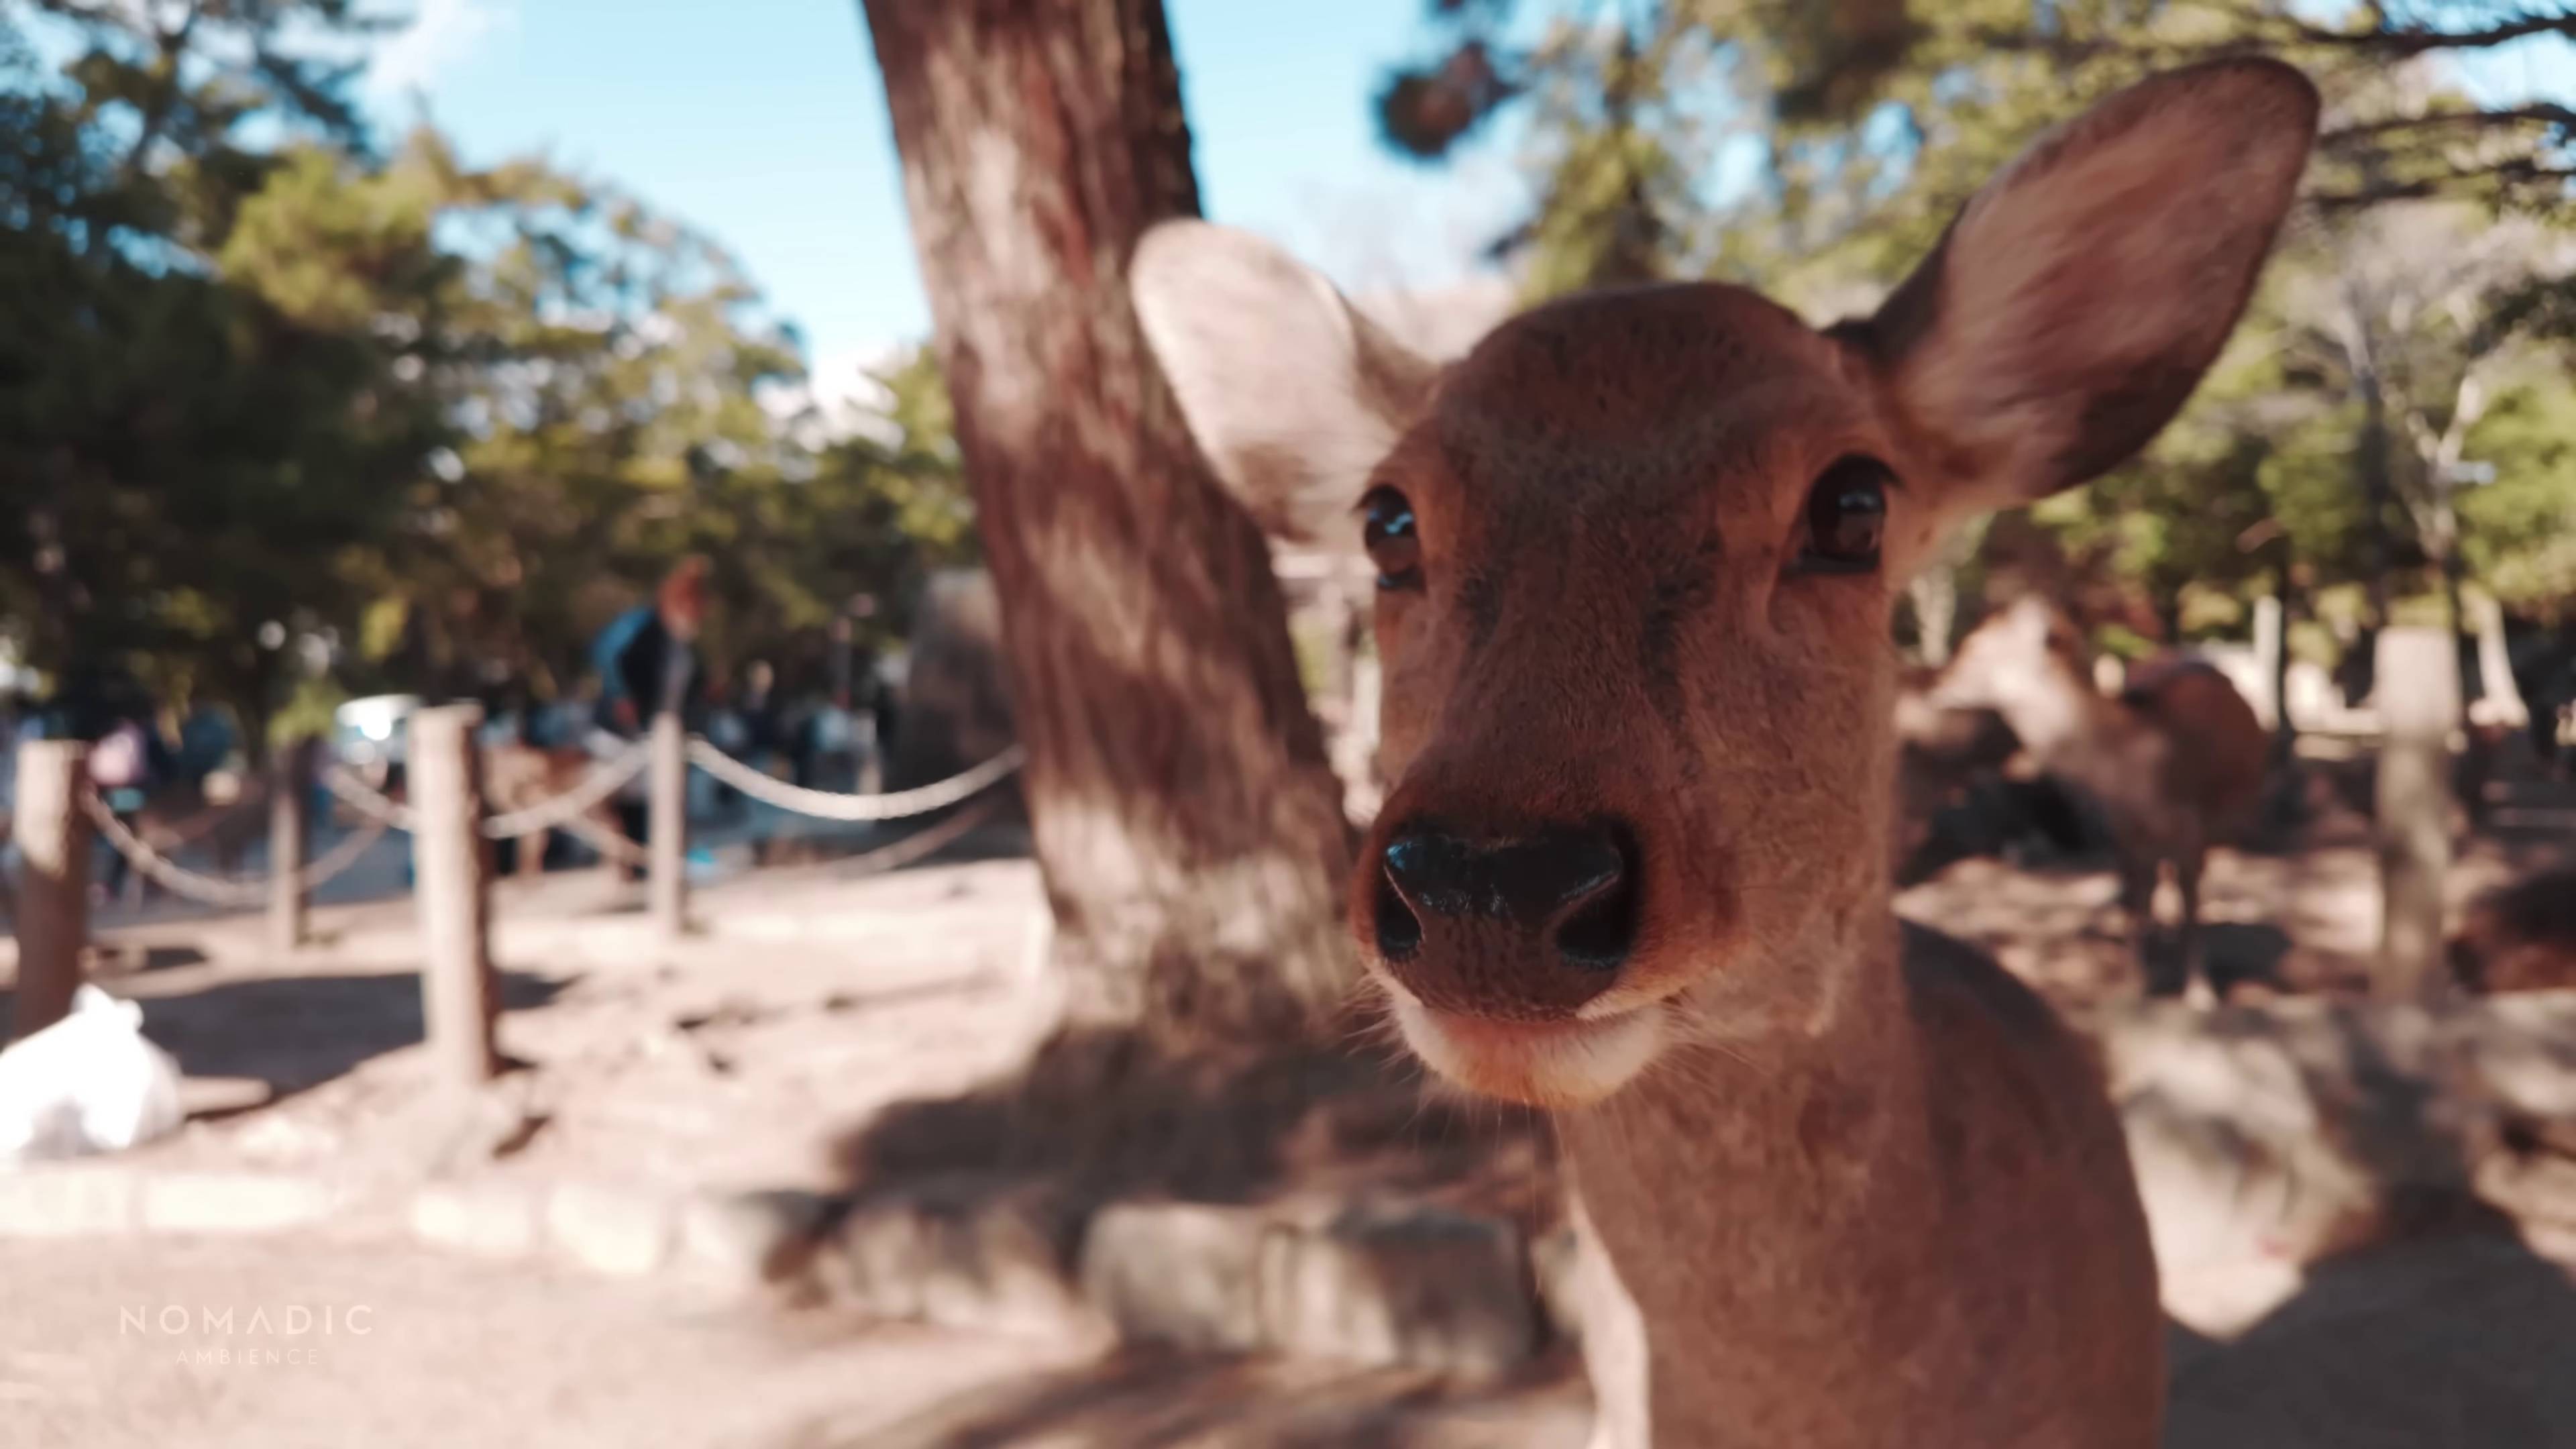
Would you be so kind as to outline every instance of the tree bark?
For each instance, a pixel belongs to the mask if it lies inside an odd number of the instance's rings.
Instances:
[[[1130,252],[1151,223],[1199,210],[1174,58],[1160,0],[863,0],[887,93],[917,248],[999,609],[1038,858],[1057,923],[1055,957],[1068,985],[1068,1026],[1140,1033],[1150,1045],[1175,1049],[1307,1039],[1343,1002],[1354,970],[1338,922],[1350,838],[1319,730],[1300,687],[1280,590],[1256,526],[1213,482],[1145,345],[1124,286]]]
[[[2373,634],[2390,626],[2393,549],[2387,516],[2393,493],[2390,464],[2390,437],[2384,392],[2374,361],[2364,360],[2357,370],[2356,385],[2364,408],[2355,460],[2365,504],[2364,533],[2368,628]]]
[[[2384,733],[2378,764],[2375,817],[2383,898],[2380,972],[2375,984],[2381,996],[2397,1000],[2429,1000],[2445,990],[2443,884],[2451,863],[2451,772],[2446,739],[2457,718],[2457,649],[2447,631],[2391,628],[2379,635],[2377,676]]]
[[[1917,651],[1920,663],[1933,668],[1943,667],[1950,661],[1957,618],[1957,565],[1945,554],[1921,570],[1906,586],[1917,626]]]

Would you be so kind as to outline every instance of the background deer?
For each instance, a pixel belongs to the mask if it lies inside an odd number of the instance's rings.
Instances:
[[[2239,838],[2261,811],[2271,740],[2252,708],[2218,669],[2195,661],[2168,657],[2133,672],[2119,697],[2107,697],[2094,685],[2090,652],[2066,612],[2035,594],[2023,596],[1970,633],[1930,697],[1938,704],[1995,709],[2041,767],[2072,785],[2097,806],[2112,839],[2124,908],[2140,968],[2153,976],[2154,900],[2164,869],[2170,865],[2180,894],[2177,959],[2178,983],[2197,1001],[2213,996],[2199,936],[2200,884],[2209,848]]]
[[[1934,253],[1873,317],[1817,332],[1749,290],[1686,284],[1586,294],[1511,319],[1446,371],[1407,354],[1314,275],[1256,239],[1191,222],[1159,227],[1133,262],[1138,313],[1205,454],[1261,518],[1298,538],[1358,541],[1376,564],[1387,796],[1349,885],[1349,922],[1410,1048],[1451,1083],[1551,1110],[1587,1217],[1643,1318],[1653,1436],[1664,1445],[2152,1446],[2164,1387],[2156,1274],[2120,1131],[2086,1053],[2033,993],[1968,947],[1900,925],[1889,907],[1894,592],[1960,518],[2077,485],[2130,457],[2177,411],[2234,326],[2295,187],[2315,128],[2315,91],[2287,66],[2237,60],[2178,71],[2126,91],[2038,144],[1969,203]]]
[[[485,746],[483,791],[487,809],[495,813],[506,813],[542,805],[582,785],[598,762],[586,747],[547,747],[516,741]],[[589,830],[567,827],[569,833],[594,845],[623,838],[612,803],[601,801],[582,813]],[[553,830],[532,832],[516,841],[515,873],[524,879],[542,876]]]
[[[1943,706],[1934,702],[1932,671],[1916,669],[1900,683],[1894,717],[1898,742],[1896,823],[1890,841],[1895,884],[1901,889],[1920,883],[1973,854],[2023,859],[2032,850],[2048,857],[2082,853],[2100,833],[2092,817],[2056,780],[2034,769],[2009,724],[1992,708]]]

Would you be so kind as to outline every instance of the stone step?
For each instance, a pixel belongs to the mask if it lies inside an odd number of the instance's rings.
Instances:
[[[830,1296],[874,1315],[993,1332],[1083,1336],[1204,1351],[1271,1353],[1359,1365],[1427,1369],[1480,1380],[1505,1374],[1537,1354],[1549,1332],[1528,1243],[1509,1221],[1423,1205],[1348,1208],[1319,1218],[1310,1208],[1177,1202],[1117,1202],[1087,1213],[1050,1190],[961,1178],[910,1187],[851,1207],[818,1255],[817,1276]]]

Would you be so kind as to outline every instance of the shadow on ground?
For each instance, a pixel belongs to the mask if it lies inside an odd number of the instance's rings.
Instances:
[[[416,974],[402,973],[221,979],[200,989],[136,994],[146,1036],[175,1057],[185,1077],[239,1078],[266,1081],[276,1099],[306,1090],[344,1074],[372,1058],[420,1043],[424,1038],[421,984]],[[505,1011],[541,1007],[558,995],[566,982],[507,970],[500,975],[500,998]]]
[[[842,1136],[834,1154],[857,1201],[931,1180],[973,1177],[998,1195],[1045,1183],[1085,1205],[1140,1195],[1225,1203],[1253,1202],[1289,1186],[1361,1185],[1387,1195],[1482,1186],[1480,1205],[1532,1221],[1553,1215],[1553,1175],[1544,1168],[1545,1134],[1535,1113],[1443,1096],[1425,1086],[1419,1069],[1382,1048],[1333,1049],[1255,1057],[1166,1058],[1128,1034],[1074,1032],[1051,1039],[1020,1074],[961,1095],[898,1102]]]
[[[2225,1346],[2179,1334],[2165,1449],[2559,1449],[2576,1441],[2576,1373],[2569,1373],[2568,1345],[2576,1344],[2576,1289],[2561,1266],[2535,1253],[2510,1232],[2483,1232],[2391,1245],[2319,1264],[2297,1295]]]
[[[192,945],[174,944],[155,944],[136,946],[107,943],[93,945],[90,969],[94,974],[104,977],[148,973],[204,964],[210,959],[204,951]]]
[[[778,1442],[774,1449],[990,1449],[1042,1444],[1062,1449],[1427,1449],[1431,1446],[1508,1446],[1512,1449],[1577,1449],[1590,1421],[1577,1369],[1565,1358],[1543,1362],[1521,1378],[1480,1390],[1460,1390],[1418,1371],[1325,1371],[1282,1364],[1141,1353],[1032,1378],[999,1393],[987,1388],[956,1396],[890,1425],[877,1423],[858,1433],[819,1423]]]

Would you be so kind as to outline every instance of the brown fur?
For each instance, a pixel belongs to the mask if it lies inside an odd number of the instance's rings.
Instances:
[[[530,808],[560,795],[582,782],[596,763],[588,751],[578,748],[542,748],[522,743],[488,747],[485,754],[484,792],[487,809],[498,814]],[[515,873],[523,878],[542,874],[551,831],[537,831],[520,839]],[[618,822],[611,806],[604,801],[583,813],[597,831],[614,838],[618,833]]]
[[[1639,942],[1613,991],[1669,1015],[1655,1064],[1604,1103],[1587,1104],[1499,1053],[1432,1059],[1471,1087],[1554,1106],[1593,1224],[1649,1326],[1651,1419],[1661,1444],[1869,1444],[1900,1423],[1912,1442],[2007,1445],[2151,1443],[2162,1376],[2153,1266],[2119,1136],[2089,1063],[2041,1004],[1982,956],[1923,934],[1899,938],[1885,906],[1884,841],[1890,829],[1894,662],[1878,643],[1891,601],[1880,579],[1783,579],[1779,523],[1816,471],[1844,451],[1903,453],[1853,361],[1757,297],[1693,287],[1574,299],[1510,325],[1451,373],[1426,428],[1395,449],[1375,477],[1406,492],[1423,524],[1431,594],[1381,603],[1385,760],[1395,786],[1362,855],[1371,860],[1400,822],[1426,814],[1496,835],[1596,813],[1635,823],[1647,905]],[[1639,351],[1656,359],[1644,385],[1581,389]],[[1354,928],[1366,932],[1377,880],[1364,870],[1352,882]],[[1673,628],[1674,693],[1656,675],[1656,634]],[[1533,1016],[1564,1021],[1581,1006],[1539,995]],[[1513,970],[1487,954],[1457,967]]]
[[[2155,925],[2153,895],[2164,869],[2171,867],[2181,896],[2179,944],[2185,983],[2196,992],[2206,987],[2199,947],[2199,887],[2210,848],[2240,839],[2261,808],[2271,741],[2252,708],[2220,671],[2195,661],[2163,658],[2138,670],[2119,699],[2104,698],[2089,678],[2088,660],[2071,621],[2052,605],[2029,595],[1973,630],[1934,692],[1935,699],[1998,708],[2041,766],[2094,800],[2109,825],[2119,863],[2121,894],[2142,968]]]
[[[1887,944],[1870,989],[1880,998],[1792,1063],[1712,1052],[1678,1054],[1602,1105],[1559,1116],[1593,1223],[1614,1261],[1650,1265],[1625,1277],[1650,1330],[1653,1442],[1670,1445],[2151,1445],[2163,1383],[2154,1268],[2121,1137],[2084,1051],[2034,995],[1980,954],[1944,937],[1912,930]],[[1647,1140],[1696,1143],[1682,1163],[1623,1150]],[[1686,1227],[1694,1248],[1675,1253],[1675,1232]]]
[[[1755,294],[1722,285],[1665,286],[1572,297],[1508,322],[1417,397],[1389,394],[1380,338],[1355,324],[1327,286],[1254,239],[1186,223],[1149,235],[1134,265],[1139,315],[1219,475],[1303,538],[1357,534],[1346,511],[1374,487],[1400,490],[1414,518],[1420,565],[1380,593],[1384,770],[1393,785],[1350,885],[1351,926],[1410,1046],[1450,1081],[1554,1112],[1592,1230],[1642,1317],[1586,1347],[1618,1433],[1638,1434],[1631,1349],[1643,1338],[1652,1435],[1663,1445],[2146,1449],[2157,1442],[2163,1372],[2154,1268],[2118,1125],[2086,1054],[2033,995],[1964,945],[1898,927],[1888,902],[1897,672],[1887,638],[1895,590],[1963,514],[2081,483],[2160,426],[2223,341],[2293,187],[2315,123],[2315,93],[2286,67],[2238,61],[2176,73],[2115,97],[1981,193],[1919,279],[1876,322],[1820,334]],[[1608,967],[1579,966],[1543,910],[1440,906],[1440,929],[1379,950],[1389,840],[1430,822],[1444,838],[1527,850],[1615,826],[1633,929]],[[1896,477],[1879,566],[1831,573],[1803,566],[1805,506],[1819,474],[1852,453],[1881,459]]]
[[[2257,818],[2270,761],[2271,741],[2253,708],[2220,670],[2193,660],[2160,661],[2132,680],[2120,702],[2177,741],[2166,776],[2175,799],[2205,821],[2202,833],[2212,844],[2240,840]]]

